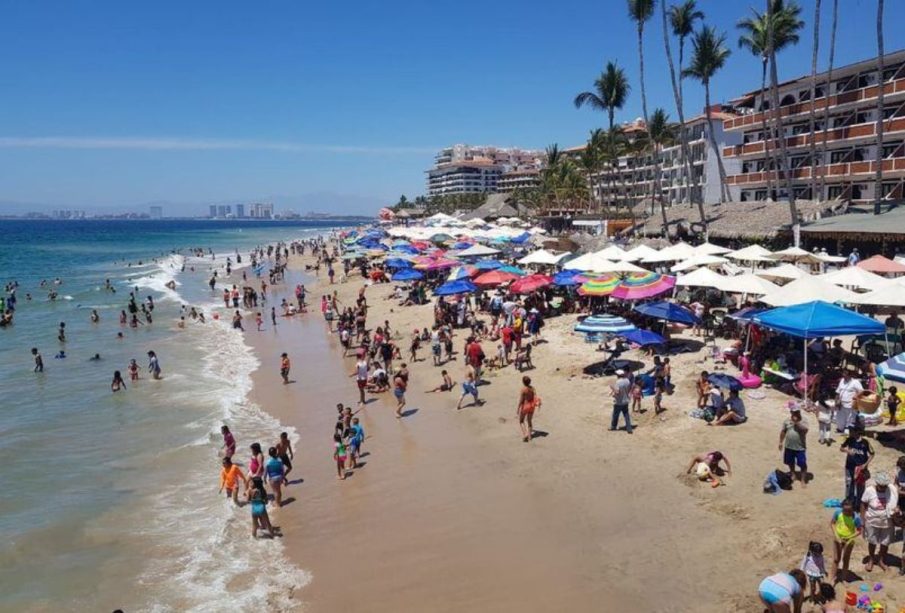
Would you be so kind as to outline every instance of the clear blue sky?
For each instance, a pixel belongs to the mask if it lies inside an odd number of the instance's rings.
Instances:
[[[0,18],[0,202],[27,202],[79,206],[130,206],[153,201],[190,203],[270,197],[279,202],[305,201],[304,208],[359,209],[423,191],[423,172],[431,162],[433,149],[456,142],[541,147],[556,141],[565,147],[581,143],[590,129],[604,124],[603,114],[572,107],[574,94],[590,87],[606,60],[618,60],[628,71],[634,89],[620,120],[641,115],[635,37],[622,0],[601,0],[431,3],[422,0],[373,2],[224,1],[130,2],[60,0],[6,3]],[[733,55],[713,84],[714,100],[727,100],[759,84],[759,62],[736,47],[734,23],[756,3],[724,0],[698,0],[710,24],[729,33]],[[875,0],[840,0],[836,66],[875,55]],[[664,107],[675,117],[658,15],[646,36],[648,105]],[[780,78],[809,73],[813,0],[802,0],[806,28],[799,47],[780,56]],[[886,49],[905,48],[905,1],[886,2]],[[688,112],[701,109],[703,94],[695,83],[686,84]],[[823,31],[828,33],[831,0],[824,0]]]

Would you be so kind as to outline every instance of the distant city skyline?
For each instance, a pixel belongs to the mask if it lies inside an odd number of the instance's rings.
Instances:
[[[635,31],[626,14],[625,2],[578,1],[568,11],[537,1],[480,5],[479,20],[468,10],[449,12],[445,6],[395,2],[364,6],[279,4],[264,12],[235,2],[124,4],[104,0],[86,4],[53,1],[19,4],[0,21],[0,77],[8,90],[0,120],[0,215],[29,202],[44,211],[63,208],[146,211],[151,204],[171,202],[201,216],[211,203],[267,201],[285,209],[369,213],[405,194],[411,199],[425,192],[424,171],[441,148],[460,143],[539,149],[554,142],[564,148],[582,144],[591,129],[605,125],[603,113],[572,107],[574,95],[591,88],[607,60],[617,61],[626,70],[632,90],[616,121],[629,121],[641,115]],[[732,57],[711,84],[714,102],[725,101],[759,87],[760,59],[737,47],[736,22],[764,4],[698,0],[707,24],[726,32]],[[876,0],[840,1],[835,66],[876,56]],[[648,107],[661,106],[675,119],[658,13],[645,29],[645,67]],[[814,0],[803,0],[801,17],[806,23],[798,46],[778,54],[780,80],[809,73]],[[905,2],[886,2],[886,52],[905,48]],[[703,89],[695,82],[685,81],[686,112],[693,116],[703,108]],[[826,68],[831,2],[823,2],[819,70]]]

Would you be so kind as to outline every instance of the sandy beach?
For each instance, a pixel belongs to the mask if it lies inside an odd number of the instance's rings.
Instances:
[[[549,319],[534,353],[534,368],[528,372],[544,402],[534,424],[541,435],[526,444],[521,441],[515,412],[521,376],[513,367],[487,373],[480,391],[486,405],[455,411],[459,392],[425,394],[441,380],[424,347],[411,371],[406,418],[394,419],[392,394],[373,395],[358,415],[366,431],[364,466],[343,482],[336,481],[331,435],[336,402],[355,407],[354,357],[343,358],[339,341],[329,332],[316,303],[325,288],[301,271],[307,258],[292,257],[285,284],[274,288],[269,304],[275,304],[299,281],[307,286],[311,313],[278,319],[278,328],[245,333],[262,363],[254,378],[253,399],[266,411],[301,433],[291,478],[304,480],[288,487],[289,504],[271,514],[283,529],[290,558],[313,575],[312,583],[292,596],[304,610],[539,611],[559,610],[718,611],[762,611],[755,588],[764,576],[798,566],[810,540],[821,540],[831,553],[830,511],[821,507],[824,499],[842,497],[842,459],[837,443],[831,447],[817,446],[814,416],[808,466],[815,477],[808,487],[772,496],[761,493],[764,476],[782,464],[776,445],[788,397],[767,387],[763,400],[744,397],[750,420],[739,427],[710,428],[686,414],[694,407],[694,378],[702,369],[715,370],[703,352],[672,357],[675,393],[664,398],[665,413],[654,418],[651,399],[646,398],[633,435],[607,431],[612,403],[607,388],[613,377],[584,376],[583,367],[603,359],[594,346],[572,332],[574,314]],[[387,320],[403,338],[432,322],[432,306],[402,307],[390,299],[391,283],[367,288],[369,328]],[[691,455],[718,448],[731,458],[733,474],[716,490],[684,474]],[[884,581],[888,611],[905,599],[905,591],[892,580],[897,568],[865,574],[860,562],[867,546],[857,543],[851,569],[866,581]],[[333,286],[341,303],[352,304],[363,282],[357,275]],[[892,471],[898,452],[875,441],[875,465]],[[279,354],[285,350],[293,360],[292,385],[281,385],[278,372]],[[462,381],[462,357],[445,365],[456,382]],[[650,364],[634,351],[626,357]],[[249,441],[239,441],[241,458]]]

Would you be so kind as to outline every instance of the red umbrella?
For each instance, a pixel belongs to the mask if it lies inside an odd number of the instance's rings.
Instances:
[[[542,274],[534,274],[520,278],[511,285],[510,290],[515,293],[520,294],[529,294],[539,289],[549,286],[553,281],[553,277]]]
[[[475,278],[473,282],[479,286],[487,286],[491,287],[514,281],[521,278],[516,274],[497,270],[485,272]]]

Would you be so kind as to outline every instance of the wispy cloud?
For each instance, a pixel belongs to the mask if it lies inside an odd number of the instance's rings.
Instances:
[[[314,144],[310,143],[232,139],[217,139],[166,137],[74,137],[46,136],[32,137],[0,136],[0,148],[13,149],[49,149],[179,151],[252,150],[294,153],[299,152],[386,155],[409,154],[433,154],[438,148],[426,147],[348,145]]]

